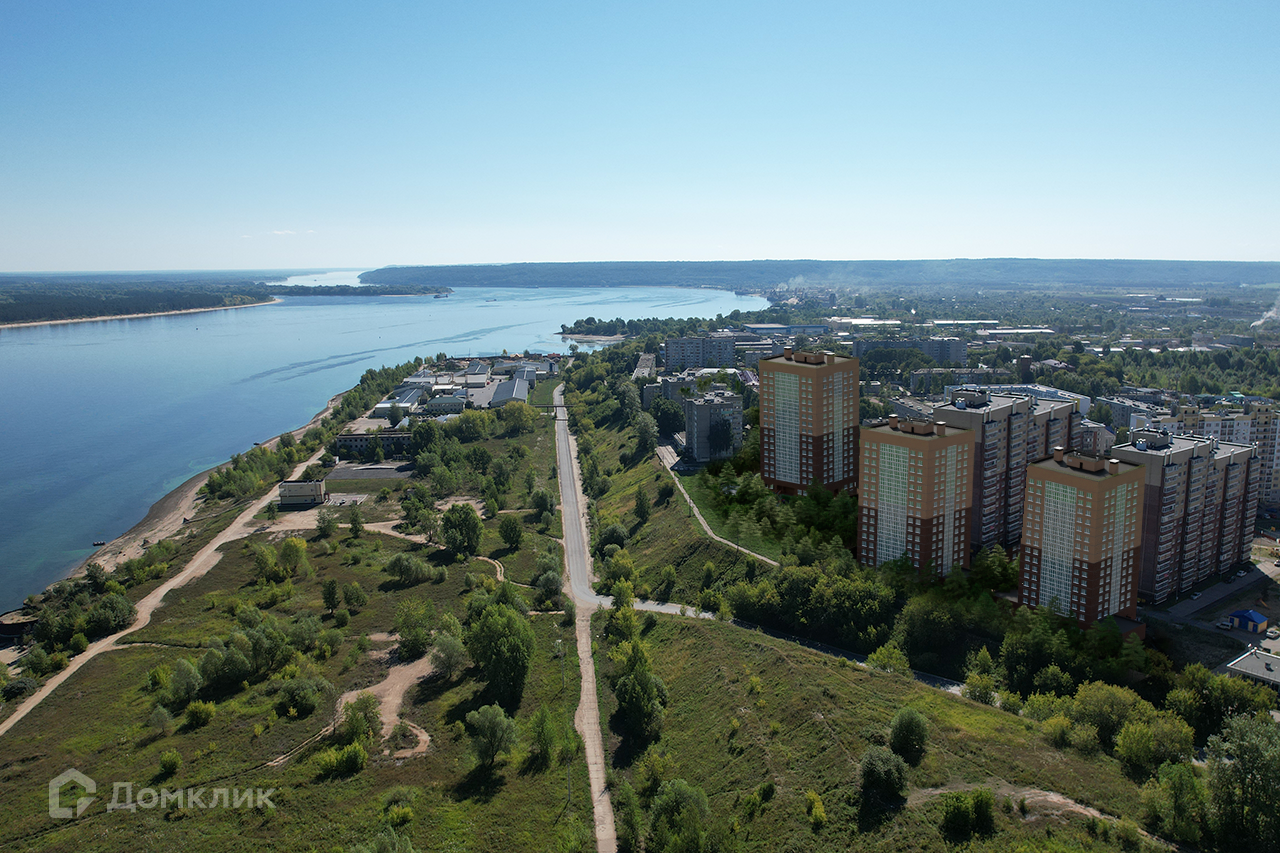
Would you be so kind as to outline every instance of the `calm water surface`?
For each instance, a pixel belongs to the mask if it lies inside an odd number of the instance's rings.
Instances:
[[[702,317],[767,307],[765,300],[721,291],[669,288],[587,289],[510,289],[464,288],[448,297],[288,298],[276,305],[183,315],[0,330],[0,610],[7,610],[62,576],[92,553],[92,541],[114,539],[143,517],[150,505],[189,477],[228,459],[232,454],[307,422],[333,395],[354,385],[366,368],[398,364],[419,355],[492,355],[507,351],[567,351],[558,327],[580,318]],[[320,276],[329,284],[356,273]],[[318,276],[299,276],[299,284]]]

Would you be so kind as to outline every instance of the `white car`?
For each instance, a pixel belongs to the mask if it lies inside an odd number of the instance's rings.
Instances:
[[[1232,630],[1233,627],[1230,621],[1224,620],[1217,623],[1215,627],[1224,630]]]
[[[1246,570],[1241,569],[1236,572],[1236,577],[1243,577],[1247,574]]]
[[[1201,597],[1203,593],[1199,591],[1195,591],[1189,596],[1191,600],[1196,600]]]
[[[1280,638],[1280,628],[1269,628],[1266,633],[1267,638],[1272,640]]]

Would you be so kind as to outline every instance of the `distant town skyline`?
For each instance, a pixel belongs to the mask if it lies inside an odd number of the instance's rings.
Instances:
[[[606,5],[233,3],[213,7],[140,4],[7,4],[0,8],[0,194],[0,271],[374,268],[382,265],[618,260],[999,258],[1003,257],[1280,261],[1280,179],[1275,162],[1280,71],[1271,59],[1280,7],[1269,3],[998,4],[660,3],[631,8]]]

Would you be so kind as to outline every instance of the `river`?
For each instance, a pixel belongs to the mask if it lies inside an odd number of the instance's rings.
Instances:
[[[448,297],[285,297],[277,304],[211,312],[0,329],[0,567],[0,612],[62,577],[93,553],[92,541],[114,539],[143,517],[152,503],[194,475],[263,440],[304,424],[335,394],[354,385],[366,369],[445,352],[453,356],[568,350],[558,328],[581,318],[707,317],[766,307],[767,301],[716,290],[654,287],[617,289],[555,288],[530,289],[462,288]],[[356,283],[355,273],[298,275],[295,283]]]

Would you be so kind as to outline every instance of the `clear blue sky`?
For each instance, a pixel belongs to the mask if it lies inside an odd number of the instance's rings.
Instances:
[[[1280,3],[1064,3],[430,2],[8,2],[0,7],[0,270],[271,268],[560,260],[809,258],[1090,257],[1280,260],[1280,66],[1275,55]]]

